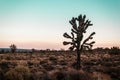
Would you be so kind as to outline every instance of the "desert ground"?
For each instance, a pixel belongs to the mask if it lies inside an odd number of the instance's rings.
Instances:
[[[76,52],[64,51],[57,51],[55,52],[47,52],[23,53],[8,53],[0,54],[0,80],[120,80],[120,54],[114,55],[112,53],[112,55],[107,52],[102,51],[86,52],[82,53],[81,58],[81,68],[80,70],[76,70],[75,68],[76,56]]]

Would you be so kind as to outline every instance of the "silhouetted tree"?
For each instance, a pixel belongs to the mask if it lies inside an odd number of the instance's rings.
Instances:
[[[10,48],[12,53],[16,53],[15,52],[17,48],[16,45],[12,44],[11,43]]]
[[[113,46],[110,50],[110,54],[114,54],[115,55],[120,54],[120,50],[119,47],[117,47]]]
[[[92,32],[89,36],[90,37],[87,37],[84,41],[83,38],[84,35],[82,34],[86,33],[86,28],[87,30],[88,26],[92,26],[93,24],[92,25],[90,20],[85,20],[86,16],[87,15],[81,16],[83,15],[79,15],[78,18],[74,18],[74,16],[69,22],[72,26],[71,32],[71,36],[66,33],[63,34],[64,37],[67,38],[71,39],[73,41],[69,42],[64,41],[63,44],[64,45],[68,45],[69,44],[73,46],[69,47],[70,50],[76,50],[77,52],[77,63],[76,68],[79,69],[80,69],[81,65],[80,67],[81,63],[81,61],[80,56],[83,49],[85,49],[90,50],[95,42],[95,41],[90,42],[88,43],[89,40],[94,38],[92,37],[95,33],[96,32]]]
[[[32,47],[32,53],[36,52],[35,51],[34,47],[33,49]]]
[[[46,49],[47,52],[48,50],[48,52],[52,50],[48,49]]]

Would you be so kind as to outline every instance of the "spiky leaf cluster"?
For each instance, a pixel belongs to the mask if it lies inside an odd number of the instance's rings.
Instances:
[[[88,26],[92,26],[94,24],[91,24],[91,21],[87,19],[86,21],[86,15],[82,16],[83,15],[80,15],[76,18],[73,17],[69,22],[72,26],[71,33],[71,35],[70,35],[66,33],[63,34],[64,37],[73,40],[70,42],[65,41],[64,40],[63,45],[68,45],[69,44],[72,46],[68,48],[71,50],[77,49],[78,46],[81,46],[78,48],[82,48],[91,49],[93,45],[95,42],[93,41],[89,43],[87,43],[87,42],[94,37],[92,37],[95,33],[96,32],[91,33],[89,37],[84,40],[82,44],[81,43],[81,42],[83,38],[83,33],[86,33],[86,28],[87,30]]]
[[[92,48],[94,43],[96,42],[94,41],[88,43],[89,39],[90,40],[94,38],[92,37],[95,33],[96,32],[92,32],[89,37],[86,38],[83,42],[81,46],[82,47],[85,49],[90,50],[92,49],[90,48]]]

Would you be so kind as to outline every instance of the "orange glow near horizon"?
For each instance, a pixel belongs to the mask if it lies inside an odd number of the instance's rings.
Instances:
[[[61,43],[63,42],[44,42],[46,41],[39,42],[41,41],[37,42],[29,42],[31,41],[25,42],[15,42],[3,41],[1,42],[0,43],[0,48],[10,48],[8,47],[12,44],[15,44],[17,47],[18,48],[33,49],[31,48],[40,49],[54,49],[58,50],[63,49],[68,49],[69,46],[65,46]],[[106,47],[110,48],[114,46],[120,47],[118,43],[95,43],[93,47],[94,48],[101,47],[106,48]]]
[[[18,48],[33,49],[31,48],[40,49],[57,49],[57,50],[62,48],[66,48],[62,45],[62,41],[61,43],[54,42],[56,43],[50,42],[13,42],[15,43],[11,42],[0,42],[0,47],[3,48],[10,48],[8,47],[12,44],[15,44],[17,47]]]

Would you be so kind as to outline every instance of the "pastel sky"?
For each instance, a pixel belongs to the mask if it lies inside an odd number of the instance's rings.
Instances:
[[[67,50],[68,46],[63,46],[62,42],[67,39],[63,38],[63,33],[66,32],[70,33],[71,26],[69,23],[69,19],[70,21],[72,17],[76,17],[80,14],[84,14],[88,17],[86,18],[92,21],[93,25],[88,28],[86,36],[95,30],[96,34],[95,36],[94,34],[94,39],[96,42],[94,46],[95,47],[107,47],[116,46],[120,47],[120,0],[0,0],[0,47],[9,47],[10,44],[15,44],[19,48],[25,48],[48,49],[46,48],[54,49],[58,49],[63,48]]]

